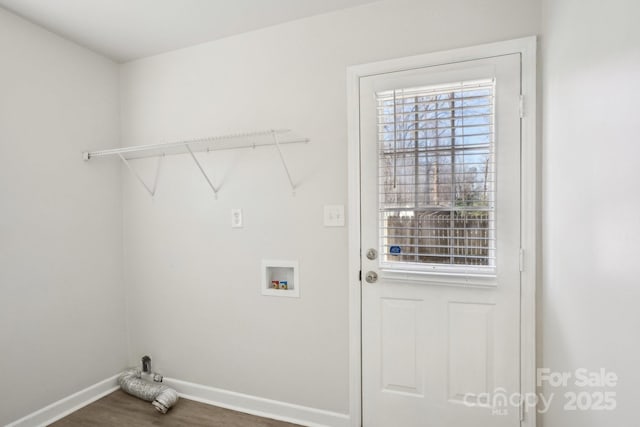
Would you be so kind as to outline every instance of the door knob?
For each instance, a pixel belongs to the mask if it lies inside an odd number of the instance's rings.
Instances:
[[[366,274],[365,278],[366,282],[370,283],[374,283],[377,282],[378,278],[378,276],[376,272],[372,271],[368,271]]]

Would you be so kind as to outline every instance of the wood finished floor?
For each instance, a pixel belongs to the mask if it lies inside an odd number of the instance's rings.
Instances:
[[[75,427],[94,426],[98,427],[129,426],[206,426],[245,427],[299,427],[298,425],[259,417],[180,398],[176,405],[165,414],[158,413],[150,403],[125,393],[121,390],[118,390],[52,424],[53,427]]]

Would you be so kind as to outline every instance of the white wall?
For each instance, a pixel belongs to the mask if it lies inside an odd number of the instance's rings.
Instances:
[[[313,140],[309,145],[284,148],[294,179],[302,183],[293,198],[275,152],[266,149],[201,155],[204,162],[222,188],[217,201],[188,156],[165,159],[156,198],[152,200],[131,176],[124,179],[125,268],[130,332],[130,363],[137,363],[143,354],[151,353],[157,369],[168,376],[229,390],[342,413],[348,413],[347,229],[322,227],[322,205],[347,203],[346,96],[346,69],[349,65],[537,34],[539,30],[539,3],[535,0],[388,1],[298,21],[133,62],[121,67],[122,145],[145,144],[203,136],[273,128],[290,128]],[[299,259],[302,298],[298,299],[262,297],[259,292],[261,258]],[[230,229],[230,208],[243,207],[246,225],[243,229]],[[149,181],[153,181],[153,161],[138,165]]]
[[[547,0],[544,6],[544,66],[543,249],[544,276],[541,292],[541,365],[555,371],[574,372],[578,367],[593,370],[604,368],[619,375],[618,386],[608,390],[617,392],[617,409],[613,411],[564,411],[564,391],[591,392],[604,390],[574,387],[560,388],[544,387],[545,395],[555,393],[556,403],[549,414],[542,417],[545,426],[611,426],[638,425],[636,412],[640,371],[638,364],[640,321],[638,267],[640,233],[638,171],[640,148],[638,141],[638,99],[640,95],[640,28],[636,20],[640,14],[640,4],[635,0]]]
[[[0,426],[117,373],[126,365],[124,301],[122,284],[121,183],[118,165],[113,163],[84,163],[81,158],[82,150],[116,145],[118,137],[117,65],[0,9],[0,247],[0,370],[2,381],[0,388]]]

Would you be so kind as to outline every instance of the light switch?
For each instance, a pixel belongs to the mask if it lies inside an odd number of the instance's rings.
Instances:
[[[231,224],[232,228],[242,228],[243,224],[242,217],[242,209],[239,208],[235,208],[231,210]]]
[[[331,227],[343,227],[345,224],[345,220],[344,205],[324,205],[324,226]]]

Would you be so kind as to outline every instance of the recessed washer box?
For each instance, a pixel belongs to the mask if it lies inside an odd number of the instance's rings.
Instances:
[[[262,295],[288,297],[300,297],[300,284],[298,274],[298,260],[262,260],[262,278],[261,289]]]

